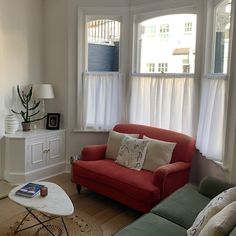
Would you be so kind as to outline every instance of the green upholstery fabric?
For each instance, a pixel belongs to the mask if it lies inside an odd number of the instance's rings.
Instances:
[[[236,236],[236,226],[229,235],[230,236]]]
[[[201,182],[199,186],[199,193],[200,193],[212,199],[213,198],[219,194],[227,189],[235,186],[235,185],[228,183],[222,181],[213,177],[207,176]]]
[[[200,194],[195,186],[188,184],[183,187],[175,192],[152,209],[151,212],[158,215],[179,225],[187,229],[192,225],[199,212],[209,203],[210,199]]]
[[[131,224],[120,231],[117,233],[113,235],[115,236],[186,236],[186,229],[183,228],[163,218],[151,213],[149,213],[144,215]]]

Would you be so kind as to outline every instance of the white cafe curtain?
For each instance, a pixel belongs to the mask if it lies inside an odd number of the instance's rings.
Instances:
[[[140,74],[138,75],[132,75],[131,82],[130,113],[130,123],[136,123],[145,124],[184,133],[193,136],[195,135],[196,126],[196,122],[195,120],[198,113],[196,99],[196,82],[192,74],[172,74],[144,75]]]
[[[88,72],[83,74],[83,85],[82,112],[82,118],[80,122],[80,128],[83,130],[110,130],[117,123],[121,122],[124,106],[123,102],[124,98],[123,80],[121,74],[117,72]]]
[[[206,75],[202,80],[201,92],[200,113],[198,125],[197,140],[196,146],[200,151],[206,158],[218,161],[222,161],[224,144],[224,138],[226,114],[225,110],[226,82],[227,84],[226,75],[220,75],[215,74],[211,75]]]

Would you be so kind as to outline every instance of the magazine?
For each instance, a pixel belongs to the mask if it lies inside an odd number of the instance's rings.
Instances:
[[[39,193],[41,188],[42,187],[45,185],[42,185],[34,183],[28,183],[22,187],[18,190],[17,190],[15,194],[18,195],[28,197],[33,197]]]

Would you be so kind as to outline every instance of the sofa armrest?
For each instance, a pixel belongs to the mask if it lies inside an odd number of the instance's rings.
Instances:
[[[189,172],[191,167],[191,163],[181,162],[175,162],[159,167],[153,174],[153,183],[157,186],[158,186],[161,191],[161,199],[163,199],[170,195],[173,192],[184,185],[188,182]]]
[[[223,181],[216,178],[209,176],[207,176],[201,180],[199,187],[199,193],[200,193],[209,198],[213,198],[222,192],[229,188],[233,187],[234,185]]]
[[[81,160],[86,161],[91,161],[105,159],[106,147],[108,145],[104,144],[102,145],[90,145],[86,146],[82,149],[81,156]]]

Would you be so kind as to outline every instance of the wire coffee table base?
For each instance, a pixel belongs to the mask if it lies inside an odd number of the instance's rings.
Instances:
[[[39,225],[42,225],[51,235],[56,236],[45,224],[45,223],[55,219],[57,218],[61,218],[64,228],[66,232],[67,236],[69,236],[69,234],[66,225],[64,221],[63,216],[53,216],[51,217],[45,214],[41,213],[42,214],[48,218],[49,219],[43,220],[43,221],[38,218],[40,217],[38,217],[32,212],[33,210],[29,208],[25,208],[28,212],[23,218],[19,224],[16,228],[14,232],[15,234],[22,231],[32,228]],[[26,219],[28,215],[30,215],[34,217],[38,222],[39,223],[34,224],[24,228],[19,228]]]

